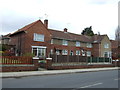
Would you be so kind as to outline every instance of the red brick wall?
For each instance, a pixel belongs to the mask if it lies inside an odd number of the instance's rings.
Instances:
[[[21,48],[21,52],[23,56],[25,53],[31,53],[32,51],[32,46],[48,46],[48,43],[50,43],[51,39],[50,33],[49,32],[42,22],[40,21],[36,23],[31,27],[26,30],[25,33],[21,33],[11,36],[11,40],[10,44],[15,45],[16,45],[16,49],[17,49]],[[34,33],[41,34],[43,34],[45,36],[45,40],[44,38],[45,42],[43,42],[33,41]],[[20,42],[19,41],[19,37],[21,40],[21,47],[19,47]]]
[[[33,66],[4,66],[6,67],[2,67],[2,72],[12,72],[25,71],[34,71],[38,69],[37,67]],[[0,72],[1,72],[1,71],[0,70]]]
[[[15,45],[15,49],[21,51],[21,55],[25,54],[24,53],[25,39],[25,33],[19,33],[19,34],[11,36],[11,39],[9,44],[11,45]]]
[[[30,46],[47,46],[47,45],[50,41],[51,39],[49,31],[48,31],[44,25],[40,22],[39,22],[34,25],[32,26],[34,27],[32,27],[27,30],[27,34],[25,36],[25,42],[26,40],[25,48],[25,52],[32,52],[32,47]],[[42,42],[35,41],[33,40],[34,36],[34,33],[41,34],[42,34],[45,36],[44,40],[46,41]]]
[[[95,44],[93,44],[92,55],[95,57],[100,57],[99,54],[99,44],[97,43]]]
[[[25,71],[32,71],[39,70],[37,69],[41,66],[40,65],[38,62],[38,58],[36,61],[34,58],[33,63],[34,64],[28,65],[24,66],[26,65],[16,66],[18,65],[14,66],[11,65],[10,67],[9,65],[7,66],[2,65],[1,69],[0,67],[0,72],[12,72]]]
[[[49,45],[49,49],[53,49],[54,50],[55,49],[62,50],[66,49],[64,50],[68,50],[68,55],[70,55],[70,51],[72,50],[75,56],[76,54],[76,50],[80,50],[80,51],[84,49],[84,51],[91,51],[92,53],[92,48],[79,47],[73,46],[67,46],[61,45],[51,44],[53,45]],[[82,56],[82,51],[81,54]]]
[[[97,68],[110,67],[114,67],[114,65],[82,65],[84,66],[81,65],[79,66],[52,66],[47,69],[57,70],[68,69],[78,69],[91,68]]]

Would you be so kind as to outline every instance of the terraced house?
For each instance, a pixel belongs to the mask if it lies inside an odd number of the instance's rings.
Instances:
[[[44,24],[41,20],[38,20],[22,28],[10,35],[11,39],[10,40],[10,45],[15,45],[15,52],[17,56],[21,56],[27,53],[33,53],[35,56],[36,57],[42,58],[49,57],[50,54],[65,55],[76,55],[85,56],[102,57],[111,57],[111,43],[108,36],[106,35],[99,35],[89,36],[77,34],[71,33],[65,27],[62,31],[58,30],[49,29],[48,26],[48,20],[44,20]]]

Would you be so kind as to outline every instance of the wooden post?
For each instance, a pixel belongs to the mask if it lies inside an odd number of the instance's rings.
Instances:
[[[67,55],[67,62],[69,62],[69,55]]]
[[[90,65],[92,63],[92,59],[94,58],[90,57]]]
[[[56,53],[55,56],[56,54],[55,63],[57,63],[57,58],[58,60],[57,55]]]

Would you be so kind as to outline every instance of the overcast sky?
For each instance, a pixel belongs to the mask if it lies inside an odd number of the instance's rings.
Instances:
[[[93,31],[96,33],[100,32],[100,34],[108,34],[111,40],[115,38],[115,31],[118,25],[118,1],[120,0],[0,0],[0,16],[2,20],[0,20],[0,23],[2,23],[1,27],[2,33],[0,33],[4,35],[5,34],[12,33],[17,30],[28,24],[29,24],[39,19],[43,20],[42,21],[46,18],[48,19],[49,23],[49,28],[59,30],[63,30],[64,28],[68,28],[68,31],[74,33],[81,34],[82,30],[86,27],[92,26]]]

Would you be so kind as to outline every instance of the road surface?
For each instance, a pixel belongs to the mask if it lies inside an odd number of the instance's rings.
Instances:
[[[110,70],[108,71],[91,72],[80,73],[64,74],[52,75],[36,76],[23,77],[17,78],[3,78],[2,81],[2,88],[73,88],[73,90],[77,90],[79,88],[118,88],[119,80],[120,79],[118,73],[119,73],[118,70]]]

